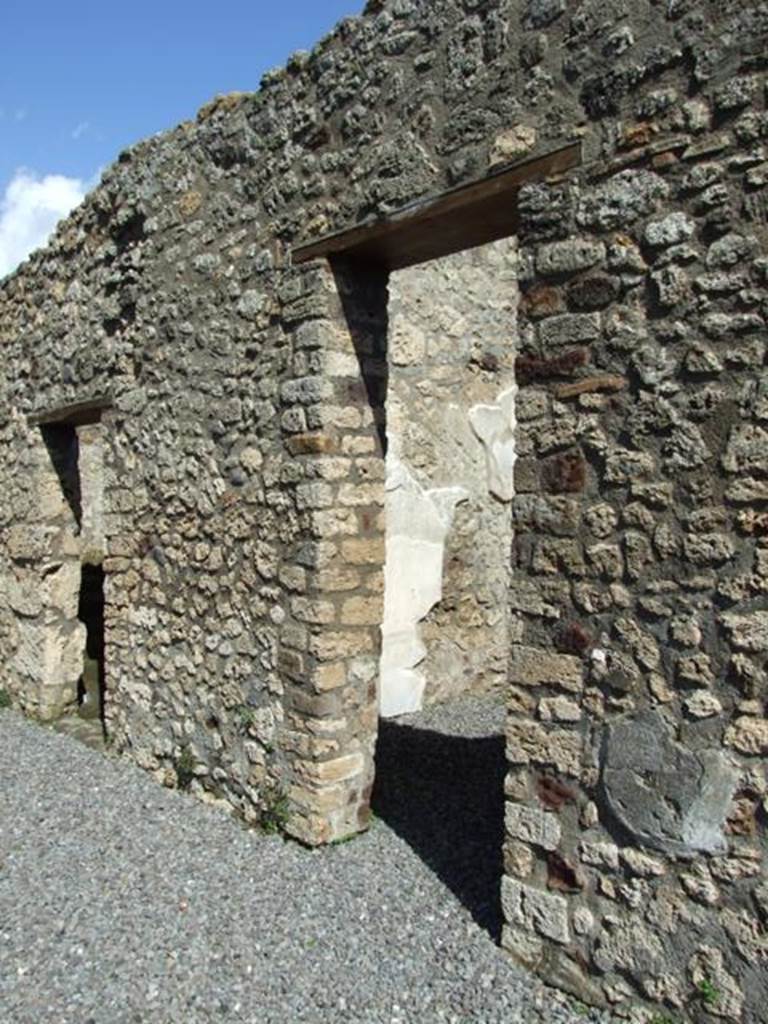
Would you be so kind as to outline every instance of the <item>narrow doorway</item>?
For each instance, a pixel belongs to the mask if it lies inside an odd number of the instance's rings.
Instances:
[[[104,699],[106,680],[105,669],[104,606],[104,571],[101,565],[82,565],[78,610],[78,618],[86,628],[85,648],[83,658],[83,672],[78,684],[78,715],[88,721],[98,721],[104,731]]]
[[[349,799],[314,822],[312,836],[321,832],[340,838],[367,825],[374,779],[386,758],[376,751],[377,726],[415,715],[463,697],[501,698],[506,682],[513,625],[508,606],[512,543],[512,507],[515,461],[515,388],[514,365],[517,289],[513,279],[505,295],[505,323],[496,319],[493,272],[477,271],[477,287],[466,291],[460,275],[439,292],[424,291],[427,327],[440,326],[458,301],[475,292],[480,328],[478,344],[466,345],[471,332],[463,314],[448,322],[448,331],[406,339],[399,358],[415,375],[402,415],[415,450],[392,476],[368,456],[394,450],[389,420],[398,420],[389,378],[396,366],[391,351],[398,343],[386,324],[397,317],[387,298],[397,271],[411,272],[447,257],[471,257],[497,243],[512,250],[519,225],[518,196],[522,186],[564,173],[582,161],[579,142],[492,171],[485,177],[434,196],[418,199],[393,213],[296,246],[291,253],[295,267],[324,257],[335,279],[336,298],[328,307],[338,330],[329,332],[324,362],[336,402],[326,422],[339,434],[340,451],[352,456],[351,478],[339,504],[359,508],[342,525],[357,532],[355,539],[335,544],[338,520],[323,522],[323,534],[333,538],[322,554],[365,594],[382,597],[380,617],[370,614],[373,599],[350,599],[341,610],[347,648],[334,676],[349,690],[346,706],[358,708],[357,731],[344,738],[337,761],[356,770],[345,787],[337,787],[332,799]],[[462,427],[479,457],[471,461],[472,474],[481,465],[487,506],[472,519],[470,493],[479,482],[457,482],[453,469],[438,479],[420,476],[418,463],[429,443],[418,436],[421,412],[431,400],[437,423],[435,438],[452,436],[438,420],[471,396]],[[434,366],[437,385],[421,376],[418,353],[439,350],[442,335],[454,337],[443,365]],[[404,529],[393,529],[386,498],[395,491],[402,506]],[[336,602],[337,575],[319,573],[320,589]],[[469,372],[490,385],[485,393],[472,395],[464,374]],[[384,661],[377,659],[376,621],[385,626]],[[488,537],[500,540],[497,558],[479,554]],[[499,514],[502,530],[486,529],[485,509]],[[324,269],[306,281],[313,287],[324,289]],[[299,791],[303,804],[313,808],[315,793]],[[401,549],[401,557],[387,558],[387,543]],[[450,365],[457,352],[465,358]]]
[[[388,285],[384,611],[380,676],[380,713],[386,718],[414,712],[427,705],[469,693],[499,693],[505,687],[508,650],[508,597],[512,537],[511,508],[514,461],[514,369],[517,308],[516,245],[508,238],[392,272]]]
[[[392,272],[388,281],[386,365],[386,457],[384,607],[379,685],[379,720],[372,805],[375,814],[404,839],[495,941],[500,940],[501,916],[498,894],[503,868],[505,750],[503,737],[509,642],[508,601],[512,531],[517,274],[515,239],[507,238]]]
[[[36,481],[41,519],[46,526],[47,546],[38,570],[41,604],[40,620],[30,620],[29,633],[42,636],[43,656],[36,669],[39,685],[38,714],[58,729],[94,747],[102,747],[106,737],[105,724],[106,660],[105,615],[104,458],[101,407],[79,407],[50,413],[50,419],[39,423],[42,443]]]

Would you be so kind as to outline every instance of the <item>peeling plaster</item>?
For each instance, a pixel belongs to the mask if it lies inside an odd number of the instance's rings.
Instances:
[[[386,494],[387,535],[386,544],[384,619],[382,629],[382,650],[380,680],[380,714],[384,718],[416,711],[421,707],[426,678],[418,669],[427,652],[421,638],[419,624],[442,597],[444,547],[457,504],[469,498],[469,492],[463,487],[424,489],[396,454],[387,455]]]
[[[469,411],[469,418],[476,435],[483,445],[485,454],[489,491],[504,502],[510,502],[514,495],[514,468],[516,459],[515,442],[515,399],[517,388],[513,387],[502,392],[494,405],[476,405]]]

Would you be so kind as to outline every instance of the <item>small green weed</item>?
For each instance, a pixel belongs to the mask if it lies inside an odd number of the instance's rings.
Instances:
[[[704,978],[699,982],[698,987],[699,994],[702,1001],[706,1006],[715,1006],[719,1003],[721,995],[719,990],[710,979]]]
[[[261,811],[259,822],[260,827],[264,833],[271,835],[281,834],[285,832],[289,811],[289,804],[287,796],[278,786],[273,786],[264,790],[263,799],[263,807]]]
[[[578,1016],[587,1016],[590,1012],[590,1008],[579,1000],[574,1000],[571,1005],[572,1012]]]
[[[174,764],[179,789],[184,790],[188,790],[194,778],[194,758],[189,747],[184,746],[180,755]]]
[[[650,1024],[678,1024],[678,1022],[673,1018],[665,1014],[657,1015],[650,1019]]]
[[[255,709],[247,705],[243,704],[235,707],[234,714],[239,728],[242,732],[246,732],[255,722]]]
[[[11,697],[5,689],[0,688],[0,709],[6,709],[11,707]]]

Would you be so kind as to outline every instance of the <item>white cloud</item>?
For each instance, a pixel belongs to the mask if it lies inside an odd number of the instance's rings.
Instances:
[[[87,189],[87,183],[79,179],[53,174],[41,176],[23,169],[17,171],[8,185],[0,202],[0,279],[8,274],[32,251],[45,244],[59,221],[81,202]]]
[[[77,124],[70,134],[72,139],[76,141],[82,137],[90,128],[90,122],[84,121]]]

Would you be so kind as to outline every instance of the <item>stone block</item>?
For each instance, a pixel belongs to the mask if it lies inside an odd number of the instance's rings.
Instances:
[[[505,920],[511,926],[517,926],[556,942],[564,944],[570,942],[570,931],[568,921],[568,903],[564,897],[543,891],[505,876],[502,880],[501,900]]]
[[[303,761],[295,762],[295,771],[297,776],[311,784],[322,787],[331,786],[337,783],[354,779],[361,775],[365,768],[365,759],[362,753],[356,752],[318,763]]]
[[[384,502],[384,488],[383,483],[355,483],[341,485],[338,494],[338,501],[343,506],[382,506]]]
[[[347,787],[342,785],[324,787],[320,790],[294,785],[289,788],[287,794],[290,800],[299,807],[314,814],[321,815],[343,808],[349,800],[349,792]]]
[[[548,851],[555,850],[560,843],[561,835],[561,827],[557,818],[552,812],[544,812],[535,808],[508,802],[506,806],[505,817],[505,828],[508,836],[534,845]]]
[[[615,448],[608,451],[605,462],[604,481],[610,484],[635,484],[656,474],[654,457],[648,452],[619,448]]]
[[[286,405],[310,405],[332,399],[334,392],[333,384],[330,380],[319,377],[304,377],[287,382],[282,385],[280,392],[281,401]]]
[[[646,242],[650,247],[661,248],[679,244],[693,237],[695,230],[695,222],[683,212],[676,211],[658,220],[652,220],[646,225],[644,236]]]
[[[6,601],[9,608],[17,614],[24,617],[33,618],[37,617],[43,610],[44,605],[41,581],[37,573],[27,572],[21,576],[9,574],[3,581],[2,594]]]
[[[526,765],[532,763],[545,767],[551,767],[564,774],[576,777],[580,775],[583,755],[583,741],[579,732],[556,729],[525,720],[515,720],[507,722],[506,733],[506,750],[509,763],[515,765]]]
[[[624,170],[604,182],[584,192],[577,213],[577,221],[583,227],[603,231],[618,229],[624,231],[637,220],[655,212],[661,202],[669,196],[670,187],[660,176],[646,170]]]
[[[337,440],[330,435],[318,433],[295,434],[286,441],[286,446],[292,455],[316,454],[329,454],[337,451]]]
[[[736,719],[728,728],[725,735],[725,743],[744,754],[754,756],[768,754],[768,719],[743,716]]]
[[[507,839],[504,844],[503,851],[505,873],[519,879],[524,879],[530,876],[533,870],[536,858],[533,851],[528,843],[515,840]]]
[[[544,943],[538,935],[521,929],[519,925],[510,926],[505,924],[502,930],[502,948],[518,963],[531,970],[537,969],[541,961],[544,953]]]
[[[538,133],[534,127],[522,124],[518,124],[499,134],[493,141],[489,158],[489,165],[493,167],[517,160],[532,150],[536,143]]]
[[[383,618],[383,600],[380,596],[373,597],[353,597],[344,601],[341,609],[340,620],[343,625],[363,625],[376,626],[381,625]]]
[[[532,319],[536,319],[561,313],[566,312],[564,298],[560,289],[540,284],[536,284],[525,291],[520,300],[520,311]]]
[[[600,313],[569,313],[551,317],[540,322],[537,328],[538,338],[545,351],[552,347],[561,347],[567,345],[581,345],[588,344],[599,339],[601,332]]]
[[[515,527],[518,531],[532,531],[559,536],[567,536],[576,532],[580,521],[581,506],[577,499],[560,496],[547,496],[532,494],[516,495],[513,501],[513,519]]]
[[[573,692],[580,692],[583,687],[584,669],[583,662],[576,656],[551,652],[543,649],[520,645],[513,647],[510,660],[510,681],[522,686],[552,685]]]
[[[605,309],[619,297],[621,290],[621,283],[619,277],[606,274],[591,274],[573,281],[567,286],[567,294],[569,306],[583,312],[595,311]]]
[[[572,238],[539,246],[536,256],[536,269],[541,276],[552,276],[568,274],[592,267],[605,259],[606,249],[603,243],[581,238]]]
[[[334,621],[336,614],[335,606],[332,602],[303,596],[293,598],[290,605],[292,614],[298,621],[313,624],[329,624]]]
[[[545,698],[540,701],[538,707],[538,714],[542,721],[547,722],[551,721],[567,723],[573,723],[579,721],[582,716],[582,710],[578,703],[563,696],[552,698]]]
[[[581,452],[573,452],[556,455],[545,461],[541,469],[542,476],[547,490],[554,493],[581,492],[584,488],[586,483],[587,467],[586,460]]]
[[[746,424],[735,427],[731,434],[722,463],[727,472],[744,475],[755,473],[762,475],[768,474],[768,429],[752,424]]]
[[[362,629],[349,629],[345,630],[326,630],[309,640],[309,652],[322,661],[333,661],[373,651],[377,646],[370,631]]]
[[[579,845],[579,854],[583,863],[594,866],[617,870],[619,866],[619,850],[615,843],[583,840]]]
[[[341,551],[343,560],[351,565],[383,565],[385,556],[384,537],[375,537],[370,539],[364,538],[346,540],[342,542]]]
[[[357,589],[361,584],[361,575],[359,571],[342,565],[341,567],[330,567],[317,572],[313,581],[318,591],[332,593],[343,592]]]
[[[314,482],[297,485],[296,490],[296,501],[298,509],[328,509],[334,504],[334,495],[331,486],[326,483]]]
[[[338,718],[340,711],[340,702],[338,693],[334,691],[319,694],[308,692],[300,687],[290,687],[289,691],[291,708],[302,716],[306,715],[312,718]]]
[[[726,613],[721,615],[721,621],[733,646],[740,650],[765,654],[768,649],[768,611],[756,611],[749,613]]]
[[[341,662],[321,664],[314,667],[311,671],[309,677],[316,690],[322,692],[336,689],[345,685],[347,681],[347,667],[346,662]]]

